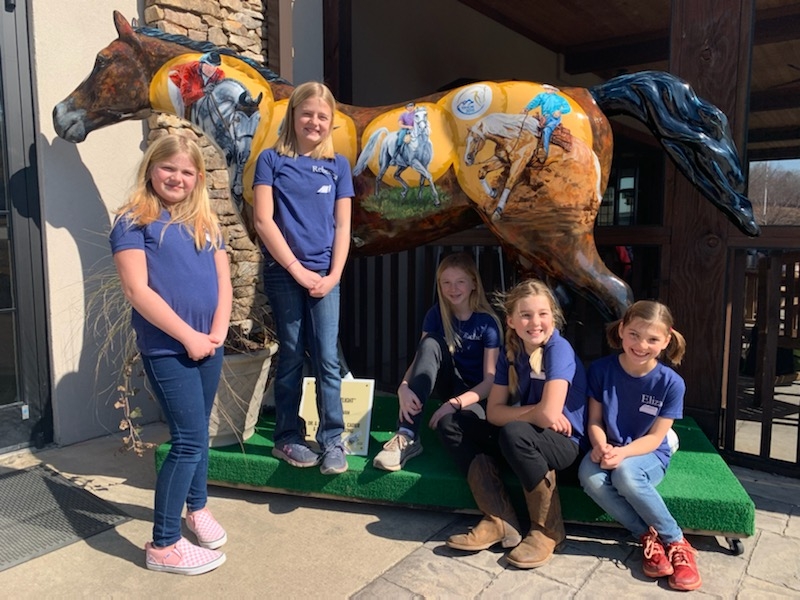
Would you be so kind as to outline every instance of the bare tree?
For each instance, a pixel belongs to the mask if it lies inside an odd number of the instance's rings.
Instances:
[[[800,225],[800,171],[791,170],[781,167],[779,163],[767,162],[759,162],[750,164],[748,195],[754,206],[754,212],[760,225]]]

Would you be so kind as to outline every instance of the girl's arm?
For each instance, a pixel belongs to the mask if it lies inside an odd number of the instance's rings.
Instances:
[[[310,288],[310,295],[314,297],[323,297],[340,281],[349,253],[351,242],[351,232],[352,198],[339,198],[335,204],[334,215],[335,227],[330,269],[327,276],[323,277],[314,287]]]
[[[491,389],[493,384],[497,360],[499,355],[499,348],[484,348],[483,367],[483,377],[482,381],[472,388],[458,395],[451,398],[435,411],[430,420],[429,426],[435,429],[440,419],[447,414],[455,412],[472,404],[474,404],[487,397]]]
[[[279,228],[274,219],[274,200],[272,187],[263,184],[254,186],[254,203],[253,208],[254,226],[259,237],[271,256],[288,271],[299,284],[310,290],[319,282],[320,276],[316,273],[307,269],[298,261]]]
[[[606,453],[610,450],[604,426],[603,415],[603,408],[601,403],[590,397],[588,401],[587,408],[588,415],[587,422],[587,433],[592,447],[591,456],[591,460],[596,463],[600,463]]]
[[[190,358],[194,360],[199,360],[213,354],[216,346],[207,334],[196,331],[178,315],[166,301],[148,285],[148,273],[145,252],[140,249],[125,249],[114,254],[114,260],[119,276],[123,293],[132,306],[151,324],[183,344]]]
[[[613,448],[620,461],[627,457],[644,455],[653,452],[660,446],[672,425],[675,420],[659,416],[646,434],[639,438],[624,446]]]
[[[211,329],[209,336],[212,342],[215,343],[217,348],[221,347],[224,343],[227,336],[232,308],[232,285],[231,281],[229,259],[227,253],[224,249],[218,249],[215,253],[214,257],[216,269],[218,285],[218,303],[213,317]]]
[[[534,408],[531,406],[508,406],[509,390],[508,385],[501,385],[494,383],[490,390],[487,401],[487,420],[494,425],[500,427],[512,421],[527,420],[526,415]]]
[[[570,385],[568,381],[563,379],[552,379],[545,382],[540,402],[532,406],[525,416],[525,420],[542,428],[550,428],[562,433],[565,426],[564,422],[568,423],[563,411]],[[571,426],[567,434],[571,435]]]

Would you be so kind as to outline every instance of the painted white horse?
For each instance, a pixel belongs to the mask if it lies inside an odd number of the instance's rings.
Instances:
[[[437,190],[432,175],[428,169],[433,153],[427,109],[419,105],[415,110],[413,126],[409,133],[405,130],[390,132],[387,127],[378,128],[364,145],[353,171],[356,176],[364,170],[375,151],[378,142],[382,139],[379,150],[379,171],[376,177],[375,193],[378,194],[382,178],[390,166],[396,167],[393,177],[402,185],[401,197],[405,198],[410,188],[409,184],[400,176],[409,167],[418,172],[420,176],[420,183],[418,189],[418,198],[422,197],[422,190],[426,181],[430,187],[436,207],[440,204]],[[400,135],[410,135],[410,140],[398,146],[398,139]]]

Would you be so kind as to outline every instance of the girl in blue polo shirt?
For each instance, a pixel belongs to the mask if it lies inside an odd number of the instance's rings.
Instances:
[[[487,402],[487,422],[471,418],[469,414],[458,413],[451,423],[443,424],[445,445],[464,470],[476,502],[484,517],[469,533],[450,536],[446,545],[460,550],[475,551],[485,549],[498,542],[504,547],[513,548],[507,557],[508,562],[519,568],[535,568],[549,561],[557,545],[565,539],[555,472],[569,467],[578,459],[584,434],[584,415],[586,403],[586,384],[584,368],[569,342],[560,335],[558,328],[564,324],[561,310],[548,286],[537,280],[527,280],[505,294],[503,304],[507,326],[504,351],[497,362],[495,378]],[[522,484],[531,525],[528,535],[521,541],[518,520],[502,482],[501,467],[505,464],[509,465]]]
[[[274,384],[276,418],[273,455],[296,467],[312,467],[320,462],[320,456],[305,443],[305,425],[299,414],[304,364],[308,350],[315,378],[319,424],[316,438],[322,453],[320,469],[323,474],[337,474],[348,470],[343,442],[344,420],[341,399],[341,378],[338,354],[340,279],[349,253],[353,188],[350,165],[344,156],[335,153],[332,138],[336,102],[329,89],[319,82],[308,82],[296,87],[289,99],[283,127],[275,146],[262,152],[258,157],[254,179],[254,223],[265,253],[264,286],[270,303],[279,341],[278,361]]]
[[[700,588],[701,579],[696,566],[695,551],[687,540],[656,489],[664,476],[672,454],[668,437],[673,420],[682,418],[685,381],[671,368],[660,361],[661,356],[678,366],[685,352],[685,339],[673,327],[673,317],[666,305],[653,301],[639,301],[630,306],[622,319],[609,325],[607,332],[609,345],[623,352],[594,361],[588,372],[589,399],[587,432],[592,448],[580,464],[579,477],[585,492],[611,516],[641,540],[643,548],[643,572],[650,578],[669,576],[669,586],[680,591]]]
[[[201,150],[193,140],[173,134],[158,138],[149,146],[139,166],[136,185],[127,203],[120,208],[110,238],[114,259],[125,296],[133,307],[131,321],[148,378],[169,425],[171,448],[158,473],[155,491],[153,542],[145,544],[147,569],[190,575],[201,574],[220,566],[226,557],[217,549],[227,541],[227,534],[206,508],[207,496],[208,442],[209,419],[222,369],[223,346],[228,330],[232,299],[230,269],[217,218],[213,212],[205,184],[205,166]],[[181,536],[181,513],[186,505],[186,526],[196,537],[199,547]]]

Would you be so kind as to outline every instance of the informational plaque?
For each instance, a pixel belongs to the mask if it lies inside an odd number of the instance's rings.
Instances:
[[[343,410],[345,428],[342,438],[347,454],[366,456],[368,451],[371,417],[374,393],[374,379],[346,379],[341,381],[341,398]],[[315,441],[319,424],[319,420],[316,403],[316,381],[314,377],[305,377],[303,381],[303,390],[301,398],[300,415],[306,422],[306,440],[310,442]]]

